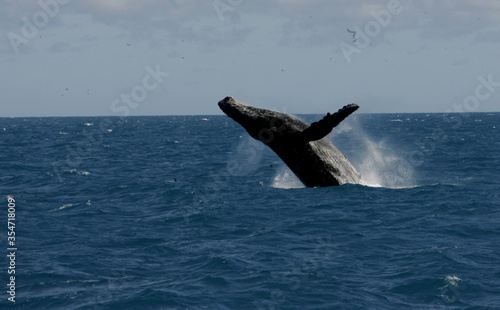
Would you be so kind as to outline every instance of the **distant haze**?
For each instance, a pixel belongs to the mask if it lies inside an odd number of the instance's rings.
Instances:
[[[222,114],[216,103],[228,94],[247,104],[298,114],[333,112],[352,101],[360,105],[359,113],[422,112],[481,112],[500,111],[500,67],[497,62],[500,51],[500,1],[425,1],[259,0],[150,0],[146,1],[118,0],[51,0],[29,1],[5,0],[0,11],[0,91],[1,95],[0,116],[101,116],[196,114]]]

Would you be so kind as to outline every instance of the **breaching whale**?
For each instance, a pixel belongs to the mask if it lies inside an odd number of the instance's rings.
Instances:
[[[270,110],[253,107],[237,101],[231,97],[227,97],[217,103],[222,111],[242,126],[254,138],[261,141],[272,149],[307,187],[321,187],[341,185],[347,183],[360,184],[361,176],[342,153],[329,141],[323,137],[330,133],[334,127],[359,108],[357,104],[350,104],[345,106],[337,112],[333,114],[328,113],[322,120],[312,123],[310,126],[296,117],[291,115]]]

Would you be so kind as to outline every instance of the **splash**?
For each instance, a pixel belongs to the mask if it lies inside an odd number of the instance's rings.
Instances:
[[[375,187],[398,188],[408,188],[415,187],[414,172],[414,167],[406,160],[401,148],[395,148],[391,146],[387,139],[376,140],[368,135],[360,124],[358,118],[353,118],[348,120],[345,124],[343,123],[335,134],[338,135],[348,130],[350,143],[356,150],[351,156],[350,161],[360,173],[362,177],[361,185]]]
[[[365,149],[361,152],[362,156],[357,168],[362,176],[362,185],[376,187],[399,188],[405,188],[414,187],[413,168],[404,158],[396,153],[382,141],[376,142],[371,140],[365,136],[361,141],[361,146]]]
[[[243,138],[238,146],[234,155],[230,159],[227,164],[227,170],[229,175],[236,176],[241,176],[248,175],[255,171],[258,167],[263,155],[263,151],[265,147],[262,143],[248,136]]]
[[[234,153],[229,160],[227,164],[227,170],[230,176],[242,176],[252,174],[261,166],[261,162],[265,149],[265,145],[258,141],[248,136],[242,137],[240,142]],[[270,186],[274,188],[286,189],[297,188],[304,188],[304,185],[286,165],[281,165],[276,172]]]
[[[400,155],[396,153],[383,141],[376,142],[371,140],[366,136],[355,143],[359,143],[360,156],[352,163],[360,173],[362,177],[360,185],[372,187],[380,187],[398,189],[415,187],[414,174],[413,166]],[[303,184],[287,166],[283,166],[278,169],[270,187],[283,189],[304,188]]]
[[[360,173],[362,178],[360,184],[365,186],[391,188],[397,189],[417,187],[414,176],[414,167],[405,157],[404,151],[399,147],[392,147],[386,138],[378,140],[371,137],[364,131],[357,118],[352,118],[337,127],[333,133],[333,140],[335,146],[335,136],[345,134],[349,136],[349,144],[354,150],[349,155],[349,160]],[[254,173],[260,166],[264,153],[265,145],[250,137],[243,137],[235,151],[229,160],[226,167],[229,175],[234,176],[244,176]],[[277,170],[271,182],[271,187],[283,189],[304,188],[303,184],[286,165],[282,165]]]
[[[271,187],[276,188],[285,189],[302,188],[306,187],[303,184],[287,166],[283,166],[278,169],[278,170],[275,176],[271,185]]]

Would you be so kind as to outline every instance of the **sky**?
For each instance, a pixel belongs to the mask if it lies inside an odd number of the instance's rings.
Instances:
[[[500,0],[421,0],[390,0],[356,1],[334,0],[3,0],[0,12],[0,117],[63,116],[207,115],[222,114],[216,103],[228,95],[248,104],[295,114],[322,114],[335,111],[350,102],[360,105],[359,113],[406,113],[489,112],[500,111]]]

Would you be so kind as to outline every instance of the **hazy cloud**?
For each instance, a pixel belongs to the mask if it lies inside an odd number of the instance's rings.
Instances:
[[[419,29],[422,36],[431,37],[452,38],[466,34],[477,34],[500,24],[500,2],[483,0],[469,1],[458,1],[446,0],[440,1],[376,0],[365,4],[358,1],[330,0],[286,0],[253,0],[228,1],[224,0],[205,1],[191,0],[146,0],[142,1],[126,0],[61,0],[61,5],[56,0],[27,1],[8,0],[3,2],[0,20],[2,27],[0,50],[7,51],[5,37],[9,32],[21,35],[22,19],[26,18],[31,21],[35,14],[47,7],[54,10],[54,3],[58,4],[57,14],[47,23],[46,28],[59,27],[67,27],[69,21],[62,22],[61,16],[65,14],[88,15],[93,22],[121,28],[125,35],[146,38],[150,38],[159,31],[167,33],[170,39],[191,40],[211,49],[218,45],[226,45],[232,42],[236,44],[248,37],[252,31],[251,27],[245,26],[245,21],[253,15],[258,14],[260,18],[281,20],[282,44],[300,43],[305,44],[328,44],[345,36],[345,28],[357,26],[361,28],[368,22],[374,19],[374,15],[395,5],[400,6],[402,11],[398,16],[392,16],[387,32],[394,32],[407,29]],[[485,41],[489,37],[482,35],[480,40]]]

